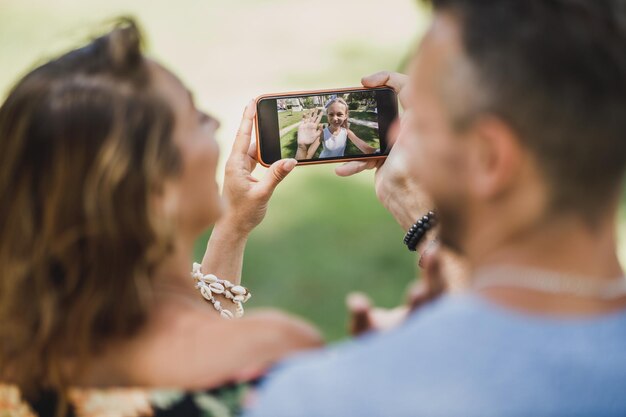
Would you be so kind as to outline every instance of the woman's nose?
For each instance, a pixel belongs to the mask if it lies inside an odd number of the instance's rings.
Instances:
[[[221,126],[221,122],[219,120],[215,119],[214,120],[214,130],[218,130]]]

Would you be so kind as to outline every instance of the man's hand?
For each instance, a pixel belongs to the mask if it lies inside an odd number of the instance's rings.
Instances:
[[[350,176],[367,169],[376,169],[375,186],[377,195],[380,201],[406,231],[421,215],[433,209],[431,201],[425,194],[415,179],[408,174],[408,168],[411,162],[406,152],[403,152],[402,143],[409,140],[414,140],[408,112],[405,112],[400,123],[396,122],[392,126],[388,135],[391,139],[389,145],[394,145],[386,160],[352,161],[336,168],[336,174],[340,176]],[[406,110],[410,105],[408,83],[408,77],[402,74],[386,72],[381,72],[362,79],[362,84],[367,87],[387,86],[393,88],[398,94],[402,105]]]
[[[421,216],[434,208],[433,204],[415,179],[410,175],[409,165],[414,162],[408,159],[408,153],[403,150],[403,143],[415,139],[408,110],[411,106],[409,81],[406,75],[388,72],[380,72],[362,79],[362,84],[366,87],[388,86],[394,89],[398,94],[400,102],[405,111],[400,121],[396,121],[390,130],[390,145],[394,145],[386,160],[353,161],[336,168],[337,175],[350,176],[367,169],[376,169],[375,186],[377,195],[382,204],[390,211],[405,231]],[[422,278],[410,287],[406,304],[392,309],[384,309],[373,307],[367,296],[360,294],[352,294],[348,296],[347,303],[351,316],[350,330],[352,334],[357,335],[370,330],[384,330],[392,328],[402,323],[411,312],[439,297],[450,287],[457,289],[466,282],[466,268],[462,260],[444,248],[440,248],[438,243],[431,242],[426,244],[421,256]]]
[[[349,332],[356,336],[371,331],[382,331],[391,329],[403,323],[410,313],[432,302],[448,291],[460,291],[466,288],[468,277],[468,269],[464,261],[456,255],[435,243],[430,243],[422,255],[421,263],[422,267],[422,277],[419,281],[415,281],[409,288],[406,303],[395,308],[387,309],[374,307],[366,295],[359,293],[349,294],[346,301],[350,316]]]

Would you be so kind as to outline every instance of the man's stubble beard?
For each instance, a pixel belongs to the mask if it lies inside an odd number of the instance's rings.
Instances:
[[[466,220],[464,216],[464,206],[465,208],[464,199],[459,197],[454,199],[456,201],[447,201],[435,202],[438,222],[438,238],[441,244],[447,248],[460,255],[464,255],[465,251],[463,246],[465,230]]]

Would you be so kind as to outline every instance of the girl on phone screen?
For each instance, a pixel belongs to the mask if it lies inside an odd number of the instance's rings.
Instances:
[[[312,159],[321,143],[323,148],[319,156],[321,158],[339,157],[344,156],[348,138],[363,154],[370,154],[374,153],[378,150],[368,144],[349,129],[349,106],[343,98],[338,97],[331,100],[326,105],[325,110],[328,122],[327,126],[323,128],[319,123],[322,116],[322,111],[315,110],[305,115],[302,122],[298,128],[298,149],[296,155],[296,159]]]

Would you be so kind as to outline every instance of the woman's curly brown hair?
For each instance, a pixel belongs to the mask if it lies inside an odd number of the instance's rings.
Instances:
[[[129,336],[138,330],[146,320],[151,273],[157,263],[171,248],[168,230],[154,203],[163,189],[164,181],[180,171],[180,157],[172,138],[174,120],[172,110],[150,87],[149,64],[142,55],[140,31],[131,19],[123,19],[109,33],[35,69],[18,82],[0,108],[0,378],[16,383],[27,392],[43,389],[63,390],[83,367],[67,368],[66,363],[82,363],[98,354],[105,342]]]

